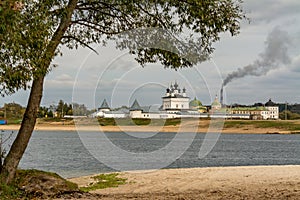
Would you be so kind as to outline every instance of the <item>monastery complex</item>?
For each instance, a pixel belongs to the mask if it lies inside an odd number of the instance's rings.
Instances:
[[[279,107],[275,103],[270,100],[264,104],[260,106],[252,107],[229,107],[221,104],[217,96],[215,98],[211,105],[207,106],[203,106],[201,102],[195,98],[192,101],[187,95],[185,87],[181,89],[177,83],[174,84],[167,88],[165,94],[162,98],[162,105],[158,108],[153,108],[150,106],[146,106],[142,107],[136,99],[128,110],[123,108],[118,110],[110,108],[106,100],[104,99],[100,107],[95,115],[96,117],[111,118],[128,118],[126,117],[134,118],[157,119],[180,118],[217,118],[240,119],[251,119],[260,120],[275,119],[273,120],[279,119]]]

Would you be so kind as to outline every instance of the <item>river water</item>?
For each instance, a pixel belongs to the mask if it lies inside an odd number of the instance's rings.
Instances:
[[[162,168],[185,168],[200,167],[223,166],[239,166],[262,165],[300,165],[300,135],[254,134],[221,134],[211,151],[203,158],[199,158],[198,154],[206,134],[197,134],[181,133],[183,136],[177,144],[172,148],[171,153],[182,155],[173,160]],[[126,157],[127,154],[121,154],[118,152],[113,152],[109,149],[98,148],[101,152],[97,160],[85,147],[77,132],[73,131],[37,131],[34,132],[24,156],[21,161],[20,168],[30,169],[31,168],[55,172],[64,177],[73,177],[105,172],[116,171],[116,167],[110,168],[113,166],[123,166],[127,160],[132,163],[144,162],[139,165],[134,165],[126,164],[126,170],[149,169],[157,168],[157,163],[163,163],[172,156],[167,153],[160,153],[148,158],[146,162],[136,156],[136,162],[132,162],[132,158]],[[111,133],[106,133],[105,137],[113,144],[126,152],[132,153],[132,157],[138,154],[147,155],[152,152],[163,149],[175,139],[177,133],[159,133],[146,138],[148,133],[130,133],[129,135],[121,132],[113,132]],[[107,148],[97,140],[89,140],[89,149],[92,147],[97,149],[98,145]],[[13,135],[4,145],[4,149],[8,149],[13,139]],[[191,143],[186,150],[179,147],[185,146],[184,141],[188,141],[192,138]],[[10,135],[11,131],[2,132],[3,140]],[[87,136],[92,132],[86,132]]]

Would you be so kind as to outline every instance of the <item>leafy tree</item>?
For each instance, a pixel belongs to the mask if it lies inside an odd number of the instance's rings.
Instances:
[[[56,108],[57,115],[60,119],[61,118],[64,116],[64,101],[62,100],[60,100]]]
[[[279,114],[279,118],[283,120],[287,119],[288,120],[293,120],[300,119],[300,114],[292,112],[288,110],[286,111],[280,112]]]
[[[2,110],[4,110],[5,114],[4,113],[4,117],[9,118],[18,119],[22,118],[23,115],[25,110],[24,109],[21,105],[14,102],[12,103],[10,103],[4,104],[4,106]]]
[[[39,119],[40,118],[49,117],[53,117],[53,113],[50,109],[50,108],[43,106],[45,107],[40,107],[38,114]]]
[[[51,112],[53,111],[49,109],[48,114],[47,113],[48,117],[53,118],[54,116],[53,112]]]
[[[66,102],[63,106],[63,116],[67,114],[69,112],[69,108],[70,108],[68,104]]]
[[[65,103],[63,100],[60,100],[57,106],[56,107],[57,116],[60,118],[62,118],[66,115],[72,115],[73,113],[72,109],[72,105],[70,104]]]
[[[9,183],[13,180],[15,172],[30,139],[35,123],[43,92],[44,78],[53,66],[51,64],[52,59],[60,53],[60,47],[64,45],[70,48],[81,46],[92,49],[90,45],[94,43],[104,43],[109,39],[116,40],[116,48],[127,49],[136,56],[136,60],[142,64],[159,61],[166,67],[176,68],[188,67],[208,59],[213,50],[212,44],[219,39],[219,33],[228,32],[234,35],[238,34],[240,26],[239,21],[245,17],[240,6],[241,1],[229,0],[221,0],[217,1],[209,0],[184,0],[180,1],[168,0],[152,0],[144,1],[122,0],[108,0],[104,1],[94,0],[42,0],[38,1],[24,0],[17,1],[11,0],[3,0],[0,5],[1,24],[0,29],[0,83],[0,93],[4,95],[13,93],[20,89],[30,89],[30,94],[27,106],[19,132],[11,148],[4,161],[1,175],[4,182]],[[185,29],[188,34],[183,37],[181,34]],[[129,35],[125,31],[136,30]],[[150,26],[156,28],[148,32]],[[162,48],[157,48],[156,44],[160,44]]]
[[[85,105],[83,104],[73,103],[73,115],[76,116],[86,116],[88,113],[88,111]]]
[[[66,114],[69,115],[73,115],[73,109],[72,104],[69,104],[66,110]]]

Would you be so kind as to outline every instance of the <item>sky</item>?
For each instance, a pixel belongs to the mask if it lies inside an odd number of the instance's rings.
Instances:
[[[63,56],[55,58],[53,64],[57,65],[48,75],[45,82],[42,105],[47,106],[57,103],[61,99],[69,103],[74,102],[87,105],[90,109],[99,107],[105,98],[111,107],[118,107],[123,105],[130,106],[136,98],[141,105],[160,105],[162,101],[161,97],[165,94],[166,87],[177,82],[181,88],[186,87],[187,95],[192,99],[196,97],[205,105],[209,105],[219,93],[222,84],[229,74],[234,74],[264,61],[266,57],[272,62],[269,68],[258,68],[242,77],[231,79],[224,88],[224,102],[229,105],[234,103],[245,104],[252,104],[258,102],[267,102],[270,98],[276,103],[300,103],[299,82],[300,72],[300,0],[244,0],[243,7],[246,15],[251,21],[242,21],[240,35],[232,37],[227,33],[221,35],[221,40],[214,44],[215,50],[209,61],[204,62],[193,67],[179,70],[165,69],[160,63],[152,64],[141,67],[127,51],[116,50],[110,42],[106,47],[94,45],[99,54],[99,56],[88,49],[69,50],[63,47]],[[4,103],[13,101],[26,107],[29,91],[20,91],[13,95],[1,98],[0,106]],[[281,39],[285,42],[282,47],[277,42]],[[273,38],[273,45],[269,45],[269,38]],[[273,49],[284,49],[278,52]],[[285,40],[277,37],[284,36]]]

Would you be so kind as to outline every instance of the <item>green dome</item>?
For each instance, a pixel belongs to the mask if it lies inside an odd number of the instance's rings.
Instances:
[[[194,108],[202,106],[202,105],[201,101],[200,101],[195,98],[194,100],[190,101],[189,106],[192,108]]]
[[[212,104],[212,106],[220,106],[222,104],[220,102],[216,101],[215,100]]]

